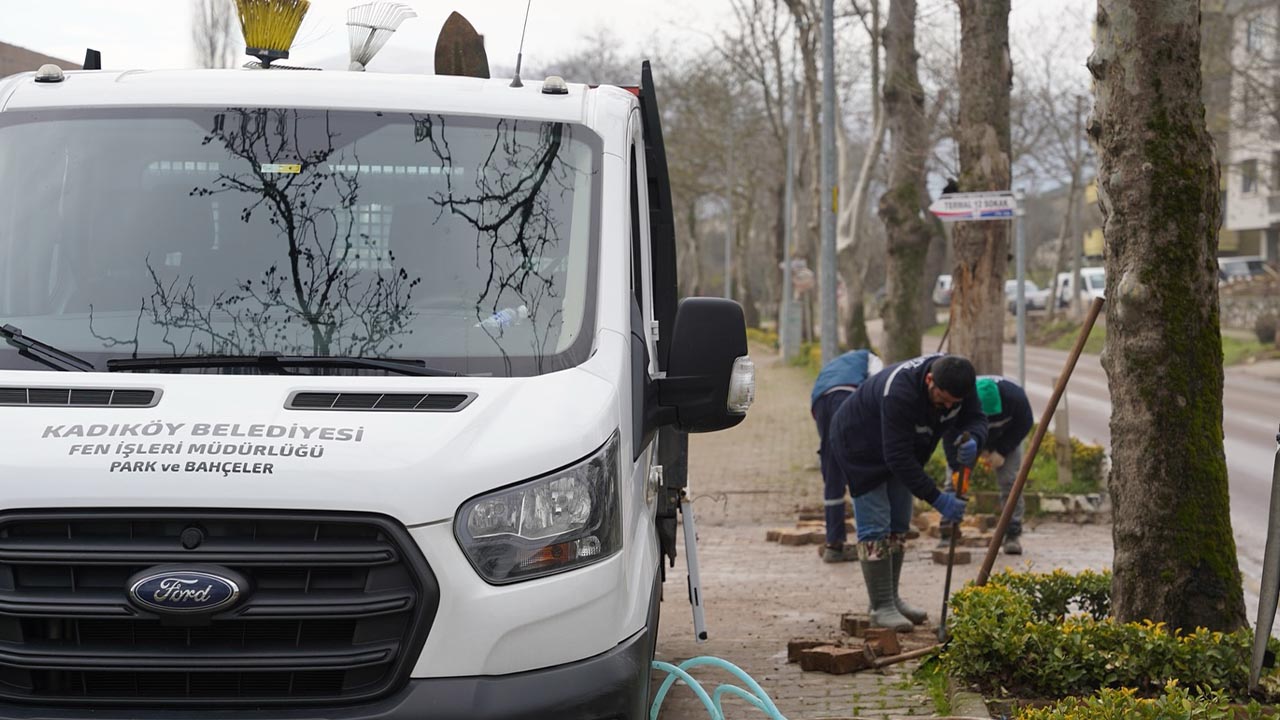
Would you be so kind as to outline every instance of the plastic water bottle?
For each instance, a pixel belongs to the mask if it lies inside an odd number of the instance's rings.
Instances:
[[[474,327],[480,327],[493,330],[500,330],[519,323],[528,317],[528,310],[525,305],[521,305],[516,308],[505,308],[493,314],[489,317],[476,324]]]

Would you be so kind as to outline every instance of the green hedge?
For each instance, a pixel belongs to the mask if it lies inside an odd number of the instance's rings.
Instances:
[[[1102,690],[1087,698],[1070,698],[1043,708],[1022,708],[1014,716],[1020,720],[1237,720],[1274,717],[1273,713],[1266,713],[1255,700],[1242,707],[1234,705],[1226,695],[1220,692],[1194,693],[1174,683],[1168,683],[1162,694],[1154,698],[1140,698],[1132,689]]]
[[[1049,574],[1000,573],[991,577],[988,586],[964,588],[952,597],[949,624],[952,639],[939,658],[945,673],[977,688],[990,695],[1051,699],[1091,694],[1102,688],[1133,688],[1140,697],[1159,694],[1171,679],[1188,686],[1220,689],[1232,698],[1246,698],[1252,631],[1244,629],[1228,634],[1203,630],[1185,634],[1171,630],[1159,623],[1118,623],[1108,618],[1110,574],[1090,572],[1072,575],[1059,570]]]

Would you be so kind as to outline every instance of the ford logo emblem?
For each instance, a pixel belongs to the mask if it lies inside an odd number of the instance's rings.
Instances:
[[[217,573],[200,570],[187,570],[177,569],[161,570],[153,569],[132,583],[128,592],[131,601],[142,608],[161,613],[208,613],[231,605],[240,598],[242,590],[241,583]]]

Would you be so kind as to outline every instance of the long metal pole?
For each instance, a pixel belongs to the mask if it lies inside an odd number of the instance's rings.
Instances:
[[[835,88],[834,65],[834,0],[824,0],[822,38],[823,66],[822,139],[822,187],[821,218],[822,240],[820,289],[822,294],[821,341],[821,353],[824,364],[834,358],[837,352],[837,326],[836,219],[837,199],[836,195]]]
[[[1083,250],[1083,235],[1080,223],[1079,207],[1083,191],[1082,189],[1076,198],[1068,198],[1073,201],[1069,211],[1071,213],[1073,236],[1071,243],[1072,253],[1072,289],[1073,293],[1070,305],[1073,319],[1079,318],[1083,309],[1083,300],[1089,296],[1082,293],[1082,282],[1081,273]],[[1076,95],[1075,131],[1075,157],[1078,168],[1082,156],[1081,143],[1083,132],[1081,126],[1081,120],[1084,99],[1083,95]]]
[[[1016,209],[1015,214],[1015,255],[1017,288],[1016,297],[1017,350],[1018,356],[1018,383],[1020,387],[1025,387],[1026,318],[1025,273],[1025,220],[1024,193],[1020,190],[1015,192]]]
[[[735,164],[733,111],[730,107],[728,142],[728,166],[726,188],[727,220],[724,244],[724,297],[732,300],[732,248],[734,237],[734,202]]]
[[[785,200],[784,211],[784,248],[782,265],[783,273],[783,286],[779,317],[779,348],[781,357],[785,360],[790,360],[794,355],[798,346],[797,342],[793,348],[791,339],[798,327],[792,315],[793,299],[792,256],[793,238],[794,168],[797,139],[798,114],[797,109],[797,82],[792,78],[789,101],[791,110],[786,159]]]

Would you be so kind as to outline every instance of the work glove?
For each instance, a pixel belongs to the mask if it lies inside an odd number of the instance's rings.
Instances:
[[[978,444],[976,440],[971,439],[958,446],[956,453],[956,459],[959,464],[964,467],[973,467],[977,459],[978,453]]]
[[[999,453],[994,451],[987,453],[987,460],[992,470],[998,470],[1005,464],[1005,457]]]
[[[951,523],[959,523],[963,518],[966,506],[966,501],[958,498],[951,492],[944,492],[939,495],[932,504],[934,508],[940,512],[944,521]]]

